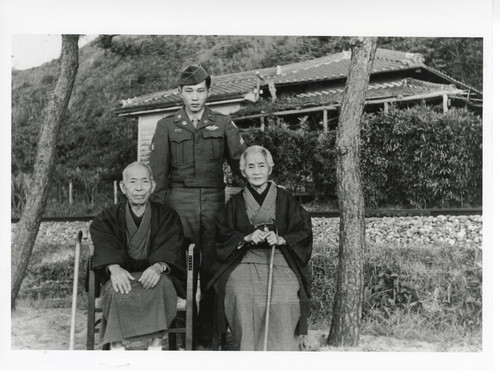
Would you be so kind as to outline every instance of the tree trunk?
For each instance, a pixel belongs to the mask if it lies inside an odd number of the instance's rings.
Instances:
[[[353,38],[351,42],[351,60],[340,112],[336,141],[337,164],[336,168],[337,186],[340,214],[339,241],[339,259],[337,277],[337,290],[334,300],[332,321],[327,343],[336,346],[357,346],[359,341],[359,330],[361,319],[363,295],[363,270],[365,243],[365,223],[364,216],[365,212],[360,169],[360,122],[363,111],[366,92],[376,49],[376,38]]]
[[[60,72],[55,88],[42,115],[42,125],[37,150],[37,155],[34,166],[33,180],[28,192],[26,204],[19,222],[18,222],[12,243],[11,260],[12,271],[11,282],[11,307],[14,308],[16,299],[27,269],[47,199],[47,195],[54,168],[56,144],[59,131],[64,118],[78,69],[78,35],[62,35],[62,49],[60,59]]]

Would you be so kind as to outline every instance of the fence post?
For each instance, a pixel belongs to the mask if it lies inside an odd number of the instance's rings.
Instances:
[[[323,112],[323,122],[324,132],[327,133],[328,131],[328,113],[327,109],[324,109]]]
[[[388,102],[384,102],[384,113],[388,113],[389,111],[389,104]]]
[[[69,205],[71,206],[73,203],[73,184],[71,180],[69,183],[69,192],[68,190],[69,196]]]
[[[443,94],[442,99],[443,113],[447,113],[448,111],[448,96],[447,94]]]
[[[114,204],[117,204],[118,202],[117,182],[115,179],[113,183],[114,187]]]

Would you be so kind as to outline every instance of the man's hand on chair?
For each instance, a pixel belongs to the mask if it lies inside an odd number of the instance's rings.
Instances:
[[[108,267],[109,271],[111,274],[110,280],[111,279],[112,286],[115,292],[119,292],[123,294],[126,293],[128,294],[131,290],[130,280],[135,280],[133,276],[126,270],[122,268],[117,264],[113,264]]]
[[[154,288],[158,282],[163,271],[163,269],[159,263],[155,263],[145,270],[142,274],[138,281],[142,286],[146,289]]]

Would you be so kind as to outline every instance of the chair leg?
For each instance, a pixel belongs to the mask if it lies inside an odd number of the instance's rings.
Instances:
[[[171,333],[168,333],[168,349],[171,350],[177,350],[177,337],[175,332]],[[177,321],[178,320],[174,319],[171,325],[173,327],[177,327]]]

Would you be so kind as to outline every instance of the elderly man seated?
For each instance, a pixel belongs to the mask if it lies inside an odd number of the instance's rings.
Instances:
[[[102,295],[103,314],[100,335],[101,346],[114,350],[124,349],[123,340],[152,339],[147,350],[161,350],[161,339],[175,317],[177,296],[185,297],[185,254],[186,244],[180,219],[177,213],[167,206],[148,200],[155,187],[150,166],[135,161],[123,170],[123,179],[120,183],[120,188],[128,199],[105,210],[95,218],[90,227],[90,231],[95,248],[92,268],[96,274],[96,279],[103,284]]]

